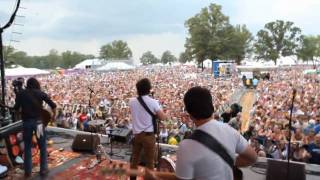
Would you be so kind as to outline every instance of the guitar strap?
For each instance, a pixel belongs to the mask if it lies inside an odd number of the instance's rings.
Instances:
[[[193,140],[197,141],[205,146],[218,155],[228,164],[233,171],[233,175],[235,179],[242,179],[243,175],[241,170],[240,170],[234,165],[234,161],[233,159],[222,144],[217,141],[214,137],[207,133],[201,130],[195,130],[189,139],[193,139]]]
[[[193,140],[197,141],[205,146],[218,155],[229,165],[232,170],[234,166],[234,161],[227,151],[214,137],[207,133],[201,130],[195,130],[189,139],[193,139]]]
[[[152,118],[152,122],[155,135],[156,134],[158,133],[158,129],[156,121],[156,117],[158,117],[154,114],[152,112],[144,101],[141,96],[138,96],[137,100],[139,101],[139,102],[148,113],[149,114],[150,114]]]

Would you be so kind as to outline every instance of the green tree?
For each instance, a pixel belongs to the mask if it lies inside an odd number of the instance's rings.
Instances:
[[[165,64],[175,62],[177,61],[177,58],[173,55],[172,55],[170,51],[165,51],[162,55],[161,59],[161,63]]]
[[[202,63],[206,59],[210,59],[214,60],[226,58],[231,40],[232,40],[233,28],[229,23],[229,19],[228,16],[224,15],[221,10],[223,8],[219,5],[215,4],[210,4],[209,6],[202,9],[200,13],[186,21],[185,26],[188,28],[189,36],[186,40],[185,46],[190,55],[198,61],[198,63]]]
[[[274,22],[267,23],[264,28],[257,33],[257,40],[254,46],[255,48],[255,52],[257,55],[257,59],[273,60],[276,65],[278,57],[283,57],[288,56],[295,55],[298,47],[302,39],[301,32],[300,28],[296,27],[293,22],[288,22],[290,21],[285,22],[281,20],[278,20]]]
[[[152,64],[156,64],[156,63],[160,62],[159,59],[154,56],[151,51],[148,51],[144,53],[140,59],[140,62],[144,65]]]
[[[192,59],[192,58],[189,53],[185,51],[186,52],[182,52],[180,53],[178,61],[181,63],[185,63],[193,60]]]
[[[297,54],[298,58],[304,61],[309,61],[311,60],[315,65],[315,61],[320,57],[320,36],[303,36],[301,46],[297,51]]]
[[[75,66],[77,64],[87,59],[92,59],[95,57],[92,55],[87,55],[79,53],[79,52],[66,51],[61,53],[62,59],[62,64],[61,62],[60,67],[67,68],[71,68]]]
[[[100,57],[105,59],[107,60],[124,59],[130,59],[132,56],[132,52],[127,43],[121,40],[116,40],[108,44],[102,46],[100,50]]]
[[[228,42],[230,43],[225,46],[228,47],[228,48],[226,53],[228,58],[231,59],[235,59],[236,64],[240,64],[242,60],[246,57],[247,54],[251,53],[252,49],[251,43],[253,39],[252,35],[245,25],[236,25],[231,36],[231,42]]]

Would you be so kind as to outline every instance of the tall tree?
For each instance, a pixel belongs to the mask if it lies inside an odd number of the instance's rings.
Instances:
[[[164,65],[165,64],[175,62],[177,61],[177,58],[173,55],[172,55],[170,51],[166,51],[162,54],[161,61]]]
[[[233,32],[231,35],[231,43],[230,41],[228,45],[226,45],[228,48],[226,53],[228,58],[231,59],[235,59],[236,64],[240,64],[242,60],[246,57],[247,54],[251,53],[252,49],[251,43],[253,39],[252,35],[245,25],[236,25],[234,28]]]
[[[209,6],[202,9],[200,13],[186,21],[185,26],[188,28],[189,36],[186,40],[185,46],[187,50],[191,54],[194,59],[195,57],[200,64],[206,59],[210,59],[214,60],[226,58],[227,53],[226,49],[228,49],[233,31],[233,27],[229,24],[229,20],[228,16],[224,15],[221,10],[223,8],[219,5],[215,4],[210,4]]]
[[[85,55],[78,52],[64,51],[66,52],[62,52],[61,57],[62,57],[62,61],[60,65],[60,67],[66,68],[70,68],[75,66],[77,64],[83,61],[83,60],[95,58],[94,57],[93,55]]]
[[[116,40],[108,44],[102,46],[100,50],[100,57],[105,59],[108,60],[125,59],[130,59],[132,56],[132,52],[128,45],[125,41],[120,40]]]
[[[155,64],[161,61],[153,55],[151,51],[148,51],[144,53],[140,59],[140,62],[144,65]]]
[[[185,51],[186,52],[182,52],[180,53],[178,61],[181,63],[185,63],[193,60],[192,59],[192,58],[189,53]]]
[[[257,33],[257,40],[255,44],[255,52],[257,55],[257,59],[273,60],[276,65],[278,58],[288,56],[295,55],[298,47],[302,39],[301,32],[300,28],[296,27],[293,22],[288,22],[290,21],[285,22],[281,20],[278,20],[274,22],[267,23],[264,28]]]
[[[320,57],[320,36],[303,36],[301,46],[297,51],[297,54],[298,58],[303,60],[304,61],[309,61],[311,60],[315,65],[315,61]]]

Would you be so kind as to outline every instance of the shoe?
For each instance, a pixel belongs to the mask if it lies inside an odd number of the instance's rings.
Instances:
[[[0,178],[3,178],[7,176],[8,169],[7,166],[0,165]]]
[[[15,162],[18,164],[23,164],[24,163],[23,159],[19,156],[18,155],[15,159]]]

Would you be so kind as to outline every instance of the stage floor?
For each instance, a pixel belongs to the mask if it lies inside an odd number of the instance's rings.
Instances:
[[[118,156],[111,156],[112,162],[111,164],[109,160],[104,160],[99,164],[95,164],[96,156],[90,153],[74,152],[70,149],[74,138],[78,134],[84,132],[68,130],[57,128],[52,128],[48,127],[48,138],[54,142],[51,147],[51,155],[49,155],[49,159],[54,162],[56,166],[52,166],[48,175],[45,179],[82,179],[128,179],[128,176],[123,176],[124,171],[117,171],[113,169],[128,169],[131,152],[131,145],[124,143],[115,142],[113,152]],[[259,159],[260,167],[255,167],[243,168],[244,176],[244,180],[266,180],[266,159]],[[306,164],[306,170],[316,172],[317,175],[306,174],[307,180],[320,180],[320,166]],[[23,179],[23,171],[16,171],[20,167],[15,167],[10,170],[9,175],[4,179]],[[107,152],[110,152],[110,144],[108,144],[106,136],[100,136],[101,143]],[[38,173],[37,174],[38,168],[31,179],[35,179],[36,180],[41,179]],[[61,152],[57,150],[61,148],[65,149]],[[174,151],[174,149],[167,148],[167,150]]]

